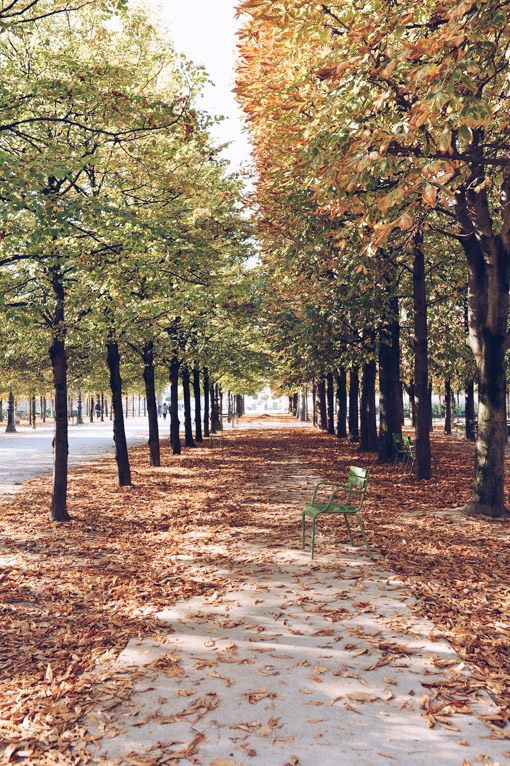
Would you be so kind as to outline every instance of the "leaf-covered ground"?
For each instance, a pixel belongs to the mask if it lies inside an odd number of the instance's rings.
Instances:
[[[493,728],[498,732],[510,715],[510,584],[509,523],[484,519],[468,520],[446,510],[463,505],[469,494],[472,472],[471,448],[465,442],[435,434],[433,444],[439,467],[433,479],[419,483],[389,466],[378,465],[374,455],[360,455],[355,446],[308,428],[283,428],[227,432],[224,449],[201,447],[173,458],[164,444],[162,469],[150,469],[145,447],[132,451],[133,488],[115,488],[115,461],[108,459],[71,471],[69,508],[73,522],[53,527],[47,521],[51,482],[40,479],[26,485],[21,495],[1,501],[0,592],[2,615],[2,653],[0,659],[0,736],[7,745],[3,758],[12,762],[83,763],[88,757],[78,749],[91,740],[83,727],[84,715],[106,694],[99,668],[118,655],[132,636],[157,635],[160,629],[153,615],[158,609],[197,594],[222,592],[231,585],[220,573],[225,555],[216,545],[228,543],[229,556],[255,540],[265,548],[299,545],[300,512],[310,487],[297,485],[290,495],[292,506],[280,505],[300,461],[329,480],[344,479],[349,464],[369,466],[371,477],[364,516],[372,548],[404,579],[423,613],[430,617],[460,653],[502,708]],[[316,551],[345,543],[345,530],[334,520],[322,520]],[[282,481],[281,489],[271,498],[266,489],[268,474]],[[123,683],[112,681],[112,706],[116,705]]]

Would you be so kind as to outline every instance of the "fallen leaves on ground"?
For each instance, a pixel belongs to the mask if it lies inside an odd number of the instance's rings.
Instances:
[[[469,500],[473,477],[473,444],[436,432],[432,435],[432,450],[438,462],[431,479],[419,482],[409,475],[402,475],[398,467],[378,463],[376,454],[359,454],[357,446],[316,431],[310,431],[307,438],[301,438],[297,452],[306,463],[320,474],[333,481],[344,479],[350,464],[370,469],[369,487],[363,511],[363,517],[371,546],[381,555],[418,602],[419,611],[434,622],[439,630],[435,637],[445,636],[469,665],[471,671],[501,706],[503,719],[510,717],[510,565],[510,521],[480,517],[463,517],[459,509]],[[324,521],[320,520],[325,537],[316,553],[345,543],[345,531],[336,519]],[[510,480],[506,489],[510,508]],[[362,546],[363,542],[359,534],[355,541]]]
[[[169,633],[153,616],[159,609],[199,594],[214,598],[236,584],[225,572],[234,570],[246,544],[257,543],[266,553],[298,547],[302,506],[310,497],[313,484],[296,478],[296,465],[302,464],[330,481],[344,480],[350,464],[371,468],[364,518],[371,544],[417,601],[419,608],[465,659],[480,686],[488,689],[501,707],[487,722],[494,737],[509,735],[503,729],[510,710],[509,546],[510,524],[482,518],[466,519],[445,511],[462,505],[468,498],[472,475],[471,444],[434,434],[433,443],[439,467],[433,479],[419,483],[390,466],[377,464],[375,454],[358,454],[356,446],[307,428],[227,432],[224,447],[189,449],[177,458],[162,442],[163,469],[149,468],[146,448],[131,450],[134,487],[117,488],[113,458],[70,471],[69,509],[73,522],[54,526],[47,522],[51,484],[47,478],[28,483],[20,494],[0,502],[0,596],[2,607],[2,654],[0,661],[0,738],[8,744],[2,756],[6,762],[85,764],[95,738],[83,728],[83,721],[100,700],[105,711],[130,699],[134,677],[108,670],[108,662],[117,657],[130,639]],[[320,571],[320,554],[348,542],[339,519],[319,519],[316,568]],[[440,718],[448,726],[453,708],[444,705],[431,684],[423,712],[431,724]],[[202,698],[191,702],[181,715],[200,717],[216,701]],[[199,740],[167,753],[170,763],[194,755]],[[178,658],[168,655],[158,660],[164,673],[181,675]],[[450,672],[450,694],[462,701],[463,676]],[[233,646],[217,657],[220,662],[236,661]],[[384,655],[399,651],[406,657],[405,647],[377,647]],[[325,604],[324,615],[333,623],[343,615],[329,613]],[[368,602],[357,601],[360,611],[372,609]]]

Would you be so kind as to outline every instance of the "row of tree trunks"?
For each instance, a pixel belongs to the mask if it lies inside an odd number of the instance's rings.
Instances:
[[[52,269],[52,285],[55,298],[54,327],[53,339],[49,351],[52,366],[54,389],[54,442],[53,487],[50,517],[52,521],[62,522],[70,519],[67,509],[68,444],[67,361],[67,354],[65,342],[64,319],[65,298],[62,275],[58,267]],[[113,416],[113,434],[119,486],[130,486],[132,481],[124,422],[119,344],[116,339],[110,338],[106,344],[106,361],[109,372],[111,395],[111,412]],[[171,388],[170,419],[170,435],[173,454],[180,454],[181,448],[179,433],[178,398],[179,371],[181,372],[184,395],[185,423],[185,446],[195,446],[191,429],[190,376],[188,368],[180,362],[175,354],[170,363],[169,372]],[[147,341],[141,351],[149,427],[149,445],[150,465],[160,467],[159,429],[156,403],[153,342]],[[204,400],[204,433],[209,436],[209,419],[217,426],[221,409],[221,392],[218,386],[210,385],[207,368],[203,369]],[[193,381],[195,404],[195,439],[202,442],[199,366],[195,365],[193,369]],[[30,403],[32,422],[35,416],[35,396]],[[97,401],[104,413],[104,395],[98,396]],[[209,410],[209,397],[211,390],[213,407]],[[90,403],[91,414],[94,410],[93,396]],[[237,404],[238,408],[243,408],[242,398]]]

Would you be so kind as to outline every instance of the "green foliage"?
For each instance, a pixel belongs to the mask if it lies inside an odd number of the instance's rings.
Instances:
[[[44,350],[55,337],[65,339],[69,352],[71,383],[105,389],[104,344],[109,338],[120,341],[138,363],[124,376],[130,386],[140,386],[139,353],[148,340],[155,342],[159,362],[165,365],[176,344],[168,329],[179,323],[178,355],[206,361],[210,338],[228,328],[233,305],[243,306],[244,264],[250,254],[249,231],[242,214],[240,179],[230,175],[207,131],[212,120],[193,105],[205,78],[204,72],[176,54],[142,10],[125,11],[114,25],[108,22],[108,13],[125,3],[85,2],[81,10],[68,13],[73,3],[52,6],[40,0],[37,20],[5,30],[0,39],[4,75],[0,93],[3,121],[0,126],[1,221],[0,298],[9,328],[17,328],[18,342],[27,330]],[[10,356],[3,354],[3,365],[10,365]]]

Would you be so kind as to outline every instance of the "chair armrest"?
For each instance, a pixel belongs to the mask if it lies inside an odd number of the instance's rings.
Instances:
[[[331,495],[329,499],[328,504],[329,505],[336,492],[341,490],[350,491],[351,485],[342,484],[338,483],[325,481],[321,481],[314,487],[311,503],[314,503],[317,491],[320,486],[332,486],[337,488]]]

